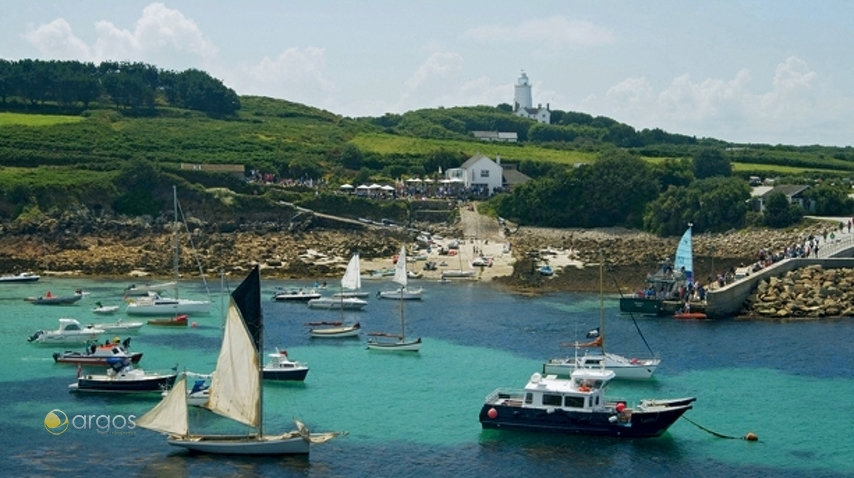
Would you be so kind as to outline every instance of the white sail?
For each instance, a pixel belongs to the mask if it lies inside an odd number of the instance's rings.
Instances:
[[[403,245],[400,252],[395,268],[393,279],[393,282],[399,284],[403,287],[406,287],[408,279],[406,264],[406,252],[405,245]]]
[[[187,394],[185,382],[183,375],[178,382],[174,384],[172,388],[163,400],[148,412],[135,421],[137,425],[144,428],[173,435],[184,436],[188,434],[188,410],[186,398]]]
[[[675,270],[679,272],[684,272],[686,281],[691,283],[693,280],[692,228],[690,224],[688,228],[681,238],[676,251],[674,266]]]
[[[348,265],[344,275],[341,281],[341,285],[343,289],[356,291],[361,289],[361,276],[359,258],[359,253],[354,253]]]
[[[222,345],[210,387],[210,397],[205,407],[214,412],[250,426],[258,426],[260,422],[259,409],[261,386],[259,371],[260,365],[253,341],[241,317],[234,300],[230,299]]]

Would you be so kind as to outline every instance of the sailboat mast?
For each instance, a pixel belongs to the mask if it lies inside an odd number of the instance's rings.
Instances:
[[[173,257],[173,265],[175,281],[175,292],[174,296],[176,300],[179,299],[178,279],[179,277],[179,246],[178,235],[179,231],[178,224],[178,214],[177,191],[177,187],[173,184],[173,204],[174,220],[173,243],[174,252]],[[177,308],[176,310],[176,316],[177,314]]]
[[[600,316],[600,330],[599,337],[601,340],[601,348],[604,353],[605,320],[604,303],[604,289],[603,285],[604,265],[604,253],[600,250],[600,277],[599,286]]]

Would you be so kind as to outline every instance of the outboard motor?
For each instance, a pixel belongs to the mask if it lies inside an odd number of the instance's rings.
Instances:
[[[129,349],[129,346],[131,342],[131,337],[127,337],[122,343],[123,347],[127,350]]]
[[[35,332],[32,336],[28,338],[28,342],[32,342],[36,340],[42,335],[45,333],[44,330],[40,330],[36,332]]]

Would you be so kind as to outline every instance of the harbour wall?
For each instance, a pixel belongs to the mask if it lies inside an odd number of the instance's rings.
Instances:
[[[792,270],[813,265],[820,265],[823,269],[854,268],[854,242],[850,241],[825,244],[826,250],[820,250],[820,257],[806,258],[793,258],[780,261],[753,273],[744,278],[729,284],[722,288],[708,291],[705,312],[709,318],[725,318],[734,316],[738,313],[747,297],[753,292],[760,281],[776,276],[780,276]]]

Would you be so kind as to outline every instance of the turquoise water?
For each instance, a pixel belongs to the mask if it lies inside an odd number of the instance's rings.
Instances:
[[[3,285],[0,291],[1,404],[0,443],[10,457],[0,463],[2,476],[82,475],[109,464],[109,470],[137,475],[218,476],[241,474],[300,476],[490,476],[566,475],[579,468],[598,476],[848,476],[854,474],[854,441],[848,437],[854,421],[846,411],[854,395],[851,343],[854,338],[854,322],[847,320],[783,324],[733,321],[684,322],[663,318],[639,318],[642,333],[664,360],[653,381],[613,383],[610,393],[630,399],[697,396],[695,407],[686,416],[706,428],[737,438],[754,431],[760,442],[718,438],[681,419],[661,439],[627,440],[484,431],[476,418],[484,397],[497,387],[521,387],[545,359],[567,353],[559,343],[579,339],[599,323],[598,295],[566,293],[537,298],[517,296],[490,285],[473,283],[443,285],[425,282],[425,300],[406,303],[407,333],[425,340],[420,354],[391,354],[366,350],[362,339],[320,340],[307,337],[304,322],[338,319],[338,312],[310,310],[305,305],[268,301],[276,286],[307,285],[294,282],[263,281],[267,352],[284,347],[292,358],[310,363],[311,370],[305,382],[265,384],[265,425],[269,433],[291,430],[294,416],[316,431],[348,430],[349,436],[314,448],[309,458],[233,458],[194,456],[168,446],[159,434],[136,428],[99,433],[96,429],[71,429],[59,436],[48,434],[42,422],[52,408],[72,415],[140,416],[158,402],[153,398],[69,394],[66,386],[75,380],[76,367],[54,363],[51,354],[58,349],[25,342],[35,330],[56,328],[59,317],[73,317],[85,323],[111,320],[90,313],[95,301],[119,305],[124,283],[50,278],[31,285]],[[220,344],[221,322],[219,283],[211,284],[214,310],[209,316],[191,317],[197,326],[179,330],[146,326],[133,337],[132,348],[145,354],[139,366],[149,371],[175,367],[205,374],[212,371]],[[624,355],[640,354],[645,348],[629,318],[618,316],[616,300],[606,301],[608,348]],[[365,332],[399,330],[399,303],[371,298],[365,311],[347,313],[347,318],[360,321]],[[80,286],[91,294],[73,307],[35,306],[20,299],[27,296],[70,293]],[[242,427],[194,410],[191,425],[203,430],[242,431]],[[205,286],[197,282],[181,289],[184,297],[205,297]],[[378,290],[391,284],[371,283]]]

